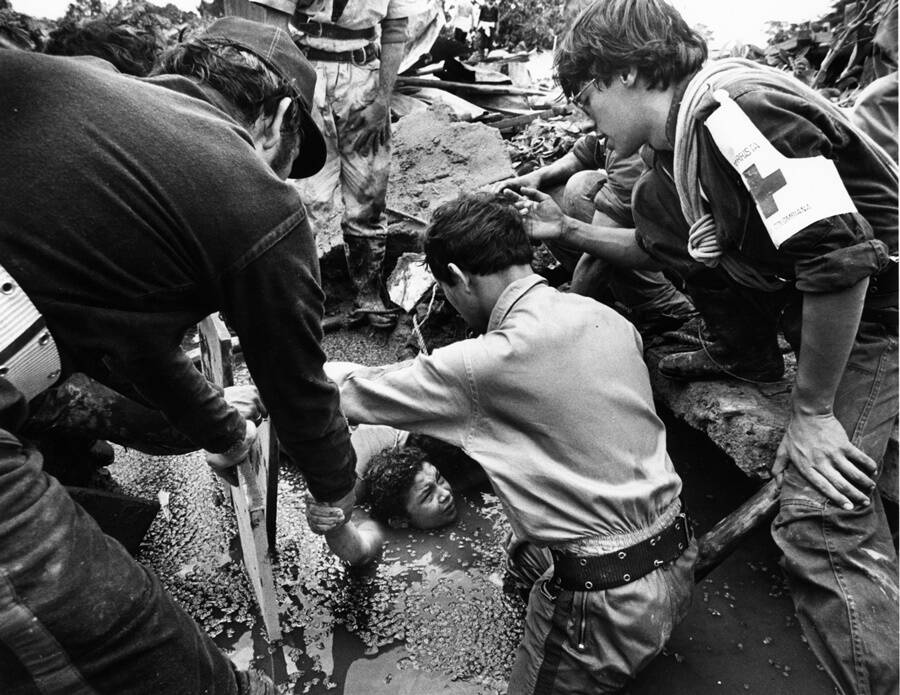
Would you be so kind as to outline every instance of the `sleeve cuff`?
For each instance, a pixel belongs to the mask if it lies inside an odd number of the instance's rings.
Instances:
[[[866,240],[852,246],[840,248],[818,257],[801,261],[795,264],[796,287],[800,292],[817,293],[827,293],[840,291],[852,287],[865,278],[876,275],[886,268],[890,262],[889,251],[885,243],[879,240]]]

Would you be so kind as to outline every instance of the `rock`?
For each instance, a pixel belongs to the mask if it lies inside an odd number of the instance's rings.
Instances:
[[[460,194],[515,175],[501,134],[495,128],[475,123],[452,122],[452,110],[442,106],[436,110],[432,108],[403,117],[393,125],[393,148],[390,178],[387,195],[387,207],[426,221],[435,207]],[[338,194],[334,201],[334,214],[316,229],[318,253],[324,276],[346,276],[341,244],[340,218],[343,208]],[[421,223],[387,212],[388,243],[385,273],[389,274],[401,253],[419,250],[419,236],[424,228]]]
[[[733,459],[738,468],[751,477],[763,480],[770,478],[768,469],[772,462],[790,416],[790,394],[796,363],[792,353],[784,356],[787,367],[785,378],[773,384],[760,385],[732,380],[681,382],[669,379],[659,374],[655,366],[665,353],[662,348],[650,348],[646,356],[655,397],[677,417],[693,427],[705,433],[719,448]]]
[[[428,217],[433,209],[464,191],[471,191],[514,175],[504,141],[497,129],[477,123],[450,122],[448,113],[439,114],[431,110],[405,116],[394,125],[394,155],[387,198],[388,207],[415,216]],[[415,226],[415,233],[419,234],[420,226],[402,223],[400,229]]]

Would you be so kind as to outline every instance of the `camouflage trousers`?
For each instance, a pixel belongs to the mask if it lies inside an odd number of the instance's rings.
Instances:
[[[383,217],[389,174],[391,153],[390,138],[374,152],[362,155],[354,145],[359,133],[347,126],[350,116],[373,101],[378,93],[380,62],[376,60],[364,65],[339,62],[313,61],[317,76],[313,117],[325,137],[328,155],[324,167],[315,176],[295,182],[309,214],[312,228],[317,231],[324,228],[340,201],[343,205],[341,228],[346,246],[351,277],[359,290],[372,285],[381,272],[386,242],[386,225]]]

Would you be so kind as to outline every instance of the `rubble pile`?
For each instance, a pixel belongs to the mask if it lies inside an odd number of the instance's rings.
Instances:
[[[879,25],[897,4],[895,0],[836,0],[828,14],[818,20],[794,24],[770,22],[771,37],[764,51],[751,47],[748,57],[791,72],[799,79],[823,92],[842,106],[851,106],[858,92],[874,80],[890,72],[893,68],[873,41]]]

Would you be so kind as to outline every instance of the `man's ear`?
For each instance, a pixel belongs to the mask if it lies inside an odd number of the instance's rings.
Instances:
[[[455,285],[459,283],[463,284],[464,288],[468,291],[470,287],[471,281],[469,275],[454,263],[448,263],[448,270],[455,279],[452,284]]]
[[[258,148],[264,150],[268,150],[278,146],[281,138],[281,132],[288,109],[291,107],[292,101],[289,97],[284,97],[279,102],[274,115],[268,116],[262,113],[254,124],[251,133]]]
[[[625,72],[619,74],[618,78],[622,83],[626,87],[632,87],[637,84],[638,76],[637,68],[631,67],[627,73]]]

